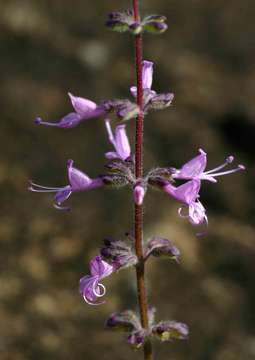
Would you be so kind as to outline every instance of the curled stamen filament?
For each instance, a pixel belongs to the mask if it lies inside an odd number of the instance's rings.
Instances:
[[[100,283],[97,283],[97,279],[93,284],[93,292],[95,296],[100,297],[104,296],[106,292],[106,289],[104,285]],[[97,287],[99,288],[99,292],[97,291]],[[102,289],[102,293],[101,291]]]

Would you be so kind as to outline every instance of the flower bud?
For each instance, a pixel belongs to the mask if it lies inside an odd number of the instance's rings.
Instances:
[[[143,27],[144,31],[146,31],[150,33],[158,34],[162,33],[167,30],[168,27],[166,23],[165,24],[166,18],[167,17],[160,15],[152,15],[145,17],[142,22]]]
[[[106,260],[114,267],[115,271],[118,270],[132,266],[136,265],[137,261],[137,257],[129,244],[123,241],[119,240],[115,240],[110,238],[106,238],[105,240],[104,238],[104,245],[105,245],[101,250],[101,256]]]
[[[143,185],[142,185],[138,183],[139,184],[135,185],[133,192],[134,201],[136,205],[142,205],[146,190]]]
[[[128,179],[124,176],[120,175],[103,175],[102,178],[103,183],[106,185],[112,186],[117,188],[125,186],[129,183]]]
[[[114,313],[110,315],[106,322],[106,327],[110,328],[110,329],[126,331],[136,331],[136,330],[141,328],[140,322],[137,316],[133,311],[129,310],[125,310],[125,311],[118,313]]]
[[[180,252],[178,248],[174,246],[170,240],[164,238],[158,237],[154,237],[148,242],[146,251],[145,252],[145,258],[147,258],[151,255],[157,257],[164,256],[177,261],[178,263],[180,260]]]
[[[167,94],[163,94],[155,95],[150,101],[150,107],[155,110],[162,110],[170,106],[174,98],[174,94],[172,93],[165,93]]]
[[[110,28],[112,30],[118,32],[125,32],[129,30],[129,26],[125,22],[117,20],[111,19],[106,21],[106,26]]]
[[[127,121],[133,118],[137,117],[137,116],[139,112],[139,108],[137,105],[137,104],[130,102],[123,102],[123,104],[117,106],[119,107],[116,110],[116,115],[123,121]]]
[[[131,24],[129,27],[130,32],[134,34],[135,35],[137,35],[141,33],[143,29],[143,27],[139,24],[141,23],[136,23],[138,22]]]
[[[134,21],[133,11],[131,10],[125,10],[127,11],[119,12],[113,12],[109,14],[108,13],[108,18],[106,22],[106,26],[110,28],[114,31],[123,32],[129,31],[129,27]]]
[[[148,183],[152,186],[156,187],[160,189],[165,188],[163,187],[169,184],[169,183],[170,182],[163,177],[161,176],[150,176],[148,180]]]
[[[187,325],[186,324],[174,321],[163,321],[152,327],[152,333],[156,336],[162,341],[171,341],[175,339],[184,340],[188,339],[189,330]]]
[[[164,32],[168,29],[168,25],[164,23],[155,21],[153,22],[149,22],[149,23],[144,25],[143,27],[144,31],[146,31],[150,33],[156,34],[160,34]]]

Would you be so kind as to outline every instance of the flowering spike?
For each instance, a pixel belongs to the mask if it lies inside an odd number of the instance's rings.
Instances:
[[[104,261],[100,256],[97,256],[91,260],[90,265],[90,275],[85,276],[80,279],[80,292],[86,302],[91,305],[99,305],[104,302],[96,303],[97,298],[104,296],[106,292],[104,285],[99,282],[99,281],[108,276],[112,274],[114,270],[113,266]]]

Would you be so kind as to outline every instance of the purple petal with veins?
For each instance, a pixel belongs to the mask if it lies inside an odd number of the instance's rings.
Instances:
[[[90,271],[92,276],[98,276],[100,280],[101,279],[110,275],[113,271],[113,267],[109,264],[103,260],[101,256],[96,256],[95,258],[91,260],[90,265]]]
[[[92,181],[86,174],[76,168],[73,167],[74,160],[69,160],[68,163],[68,175],[69,181],[73,191],[79,191],[88,188]]]
[[[87,115],[92,112],[97,108],[97,104],[96,103],[92,101],[81,97],[77,97],[73,95],[70,93],[68,93],[68,94],[70,98],[74,109],[76,113],[80,115],[82,117]]]
[[[200,155],[197,156],[183,165],[181,169],[175,174],[173,174],[173,178],[188,179],[199,177],[200,174],[201,175],[206,167],[207,161],[206,153],[202,150],[200,148]]]
[[[201,182],[201,181],[197,179],[195,180],[191,180],[184,184],[177,187],[173,186],[172,184],[168,184],[163,187],[166,192],[179,201],[180,201],[186,204],[190,204],[191,202],[195,201],[198,196],[199,190],[200,190]]]
[[[72,192],[71,187],[69,185],[64,188],[58,191],[57,192],[54,198],[55,203],[59,205],[63,203],[63,202],[69,198]]]
[[[116,126],[115,133],[113,134],[110,123],[110,120],[106,119],[105,122],[106,129],[108,134],[108,138],[111,143],[114,147],[116,151],[117,152],[108,152],[104,155],[109,159],[120,158],[121,160],[125,160],[130,157],[131,153],[131,151],[129,141],[126,133],[125,126],[126,125],[120,125]]]

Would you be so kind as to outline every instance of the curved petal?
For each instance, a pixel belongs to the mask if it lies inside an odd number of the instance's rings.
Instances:
[[[143,89],[151,89],[153,77],[153,62],[144,60],[143,63],[142,75]]]
[[[57,192],[54,198],[54,200],[57,205],[61,205],[63,202],[69,198],[72,192],[71,187],[69,186],[67,186],[58,191]]]
[[[68,93],[72,103],[72,105],[76,113],[80,115],[82,117],[86,116],[97,108],[97,104],[92,101],[81,97],[77,97],[73,95],[70,93]]]
[[[94,276],[84,276],[84,277],[80,279],[80,283],[79,290],[85,301],[89,304],[94,304],[97,299],[98,296],[95,294],[93,290],[96,285],[97,287],[98,277]]]
[[[173,176],[174,178],[185,179],[193,179],[200,176],[202,174],[206,167],[207,163],[207,157],[206,153],[202,150],[200,148],[200,155],[197,156],[183,165],[181,169],[175,174]]]
[[[118,159],[118,154],[115,152],[112,151],[110,152],[105,153],[105,157],[110,160],[117,159]]]
[[[191,203],[189,206],[189,221],[194,225],[199,225],[203,223],[205,221],[207,221],[206,213],[205,209],[202,204],[198,201],[198,202]]]
[[[178,200],[188,205],[193,202],[197,199],[201,184],[201,181],[197,179],[195,180],[191,180],[184,184],[176,188],[173,196]]]
[[[131,152],[129,141],[126,132],[125,125],[118,125],[115,130],[115,147],[116,151],[121,159],[124,160],[125,160],[130,156]]]
[[[68,160],[68,176],[71,187],[73,191],[78,191],[86,189],[91,185],[92,181],[86,174],[76,168],[73,167],[73,160]]]
[[[90,271],[92,276],[98,276],[100,280],[110,275],[113,271],[113,266],[104,261],[101,256],[96,256],[95,258],[91,260],[90,265]]]

